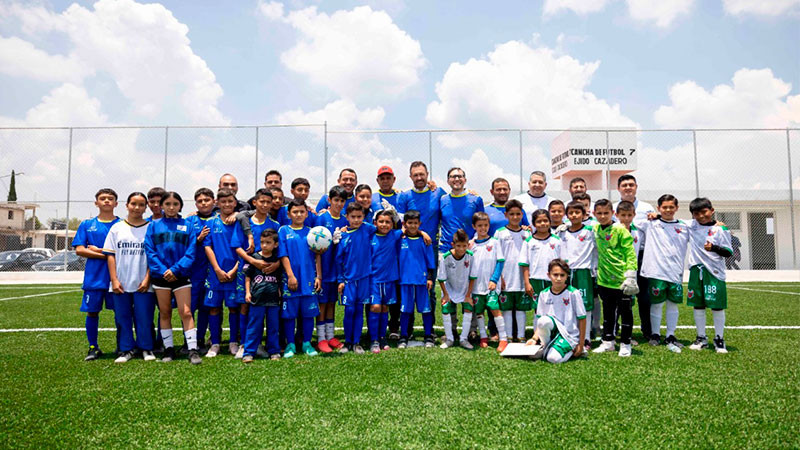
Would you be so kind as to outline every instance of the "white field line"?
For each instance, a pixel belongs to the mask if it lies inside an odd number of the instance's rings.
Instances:
[[[12,297],[0,298],[0,301],[5,301],[19,299],[38,297],[54,295],[66,293],[77,292],[81,291],[81,289],[74,289],[70,290],[60,291],[44,293],[21,296]]]
[[[781,291],[762,289],[747,288],[743,287],[735,286],[728,286],[729,289],[733,289],[749,291],[760,292],[774,293],[781,294],[800,296],[800,292]]]
[[[84,332],[86,328],[72,327],[58,327],[56,328],[30,328],[8,329],[0,329],[0,333],[46,332]],[[745,325],[741,326],[726,326],[725,330],[800,330],[800,325],[796,326],[776,326],[754,325]],[[695,329],[695,326],[684,325],[676,327],[679,329]],[[108,332],[116,331],[116,328],[99,328],[99,331]],[[415,326],[414,330],[422,330],[423,326]],[[182,328],[173,328],[173,331],[182,332]],[[343,327],[336,327],[335,331],[343,331]],[[433,327],[439,331],[444,329],[440,326]],[[713,325],[708,325],[706,329],[713,329]],[[528,325],[527,329],[531,330],[534,328]],[[224,331],[229,331],[229,328],[223,328]],[[367,329],[365,326],[362,331]]]
[[[58,288],[72,287],[79,288],[81,284],[71,284],[67,283],[63,285],[51,285],[31,286],[27,286],[19,287],[12,285],[0,285],[0,290],[38,290]]]

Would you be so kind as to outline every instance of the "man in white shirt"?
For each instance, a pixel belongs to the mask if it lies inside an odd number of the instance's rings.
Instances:
[[[550,202],[554,199],[546,194],[545,190],[547,185],[545,172],[540,171],[535,171],[530,174],[528,184],[529,190],[514,198],[522,203],[524,212],[528,222],[532,224],[532,213],[541,208],[547,210]]]

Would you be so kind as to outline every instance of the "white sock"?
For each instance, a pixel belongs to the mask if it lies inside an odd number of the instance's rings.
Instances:
[[[163,329],[161,330],[161,334],[163,342],[164,347],[167,348],[172,347],[174,346],[173,341],[173,333],[171,328],[167,328],[169,329]]]
[[[586,317],[585,321],[586,325],[585,335],[584,339],[586,340],[590,339],[590,333],[591,329],[590,329],[593,318],[593,311],[586,311]]]
[[[502,314],[494,318],[496,327],[497,328],[499,340],[506,340],[508,339],[505,327],[505,319]]]
[[[706,313],[705,309],[694,309],[694,318],[697,332],[697,336],[702,337],[706,337]]]
[[[188,350],[197,350],[198,347],[197,342],[197,330],[198,329],[194,328],[189,330],[184,333],[187,344]]]
[[[443,325],[446,337],[446,340],[450,341],[454,341],[454,338],[452,328],[452,320],[450,314],[442,314]]]
[[[510,311],[503,311],[502,314],[504,320],[504,324],[508,324],[510,329],[505,331],[507,336],[513,332],[513,311],[508,310]],[[498,327],[498,332],[499,330],[499,325]]]
[[[712,310],[712,316],[715,330],[715,334],[721,338],[724,338],[725,314],[725,310]]]
[[[666,328],[667,326],[666,335],[669,336],[674,336],[676,331],[679,314],[678,305],[670,301],[667,301],[666,310]]]
[[[462,319],[462,331],[460,337],[460,341],[467,341],[471,324],[473,313],[468,311],[464,311]]]
[[[602,306],[599,297],[595,297],[594,300],[593,311],[598,311],[598,313],[593,315],[591,324],[592,328],[597,330],[601,328],[600,324],[601,322],[601,314],[600,314]]]
[[[545,347],[549,344],[552,330],[553,328],[553,323],[550,318],[545,316],[546,317],[540,317],[536,322],[536,331],[538,334],[541,345]]]
[[[652,334],[660,335],[660,331],[662,315],[663,311],[663,303],[656,304],[651,304],[650,310],[651,326]]]
[[[335,325],[332,318],[331,321],[326,324],[326,328],[325,339],[328,340],[333,339],[335,335]]]
[[[325,321],[318,321],[317,324],[317,336],[318,342],[326,341],[328,339],[326,338],[327,324],[323,322]]]
[[[486,331],[484,315],[480,315],[477,319],[478,329],[480,334],[480,338],[483,339],[488,337]]]
[[[525,311],[516,311],[517,329],[517,333],[516,338],[525,338],[526,330],[526,324],[527,320]]]

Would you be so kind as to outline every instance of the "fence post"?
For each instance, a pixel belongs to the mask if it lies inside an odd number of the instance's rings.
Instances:
[[[610,169],[609,146],[609,131],[607,130],[605,131],[606,143],[606,152],[605,157],[607,164],[605,178],[607,190],[608,200],[610,201],[612,200],[611,195]]]
[[[793,194],[793,184],[792,165],[791,156],[790,135],[790,131],[787,127],[786,131],[787,151],[789,182],[789,200],[791,223],[792,250],[793,258],[793,268],[798,269],[796,241],[795,235],[797,231],[795,221],[794,201]]]
[[[519,193],[523,193],[523,176],[524,178],[523,171],[523,144],[522,140],[523,138],[523,134],[522,130],[518,130],[519,134]]]
[[[695,189],[696,193],[695,197],[698,198],[700,197],[699,182],[699,175],[698,162],[697,149],[696,134],[696,130],[692,130],[693,142],[694,167],[695,177]]]
[[[69,128],[69,138],[68,161],[67,187],[66,206],[66,213],[65,236],[64,249],[65,253],[64,262],[64,271],[67,271],[67,264],[66,251],[68,247],[69,235],[70,210],[71,190],[71,164],[73,144],[73,128]],[[58,243],[56,239],[56,248]]]
[[[255,136],[255,168],[254,189],[254,193],[258,188],[258,178],[259,180],[258,164],[259,156],[258,158],[259,148],[259,128],[257,125],[255,128],[256,133]]]
[[[168,144],[168,133],[169,127],[165,127],[165,131],[164,154],[164,165],[163,184],[163,188],[166,189],[167,185],[167,166]]]
[[[429,167],[430,179],[432,179],[433,175],[432,154],[432,133],[430,130],[428,133],[429,140],[428,144],[429,156],[429,164],[428,162]]]
[[[328,157],[327,134],[327,120],[324,123],[324,159],[323,166],[324,170],[323,179],[323,195],[327,191],[328,187]]]

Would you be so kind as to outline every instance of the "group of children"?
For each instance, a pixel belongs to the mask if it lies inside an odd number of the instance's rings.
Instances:
[[[167,362],[177,357],[171,322],[173,309],[178,308],[189,362],[196,364],[221,353],[223,308],[228,308],[229,352],[249,363],[259,356],[274,359],[334,352],[366,353],[360,344],[365,314],[372,353],[386,351],[389,305],[400,303],[400,349],[410,345],[414,312],[422,314],[425,347],[435,346],[433,307],[428,290],[438,281],[444,333],[440,347],[474,348],[468,338],[475,316],[480,348],[489,346],[484,317],[487,311],[496,326],[500,353],[514,340],[540,346],[534,356],[557,364],[590,350],[589,331],[602,303],[602,340],[594,352],[614,351],[617,334],[620,340],[619,357],[631,356],[633,320],[632,307],[638,292],[637,275],[639,248],[646,241],[640,274],[648,279],[653,332],[648,342],[658,346],[663,303],[666,307],[666,346],[678,354],[682,347],[675,337],[685,256],[689,253],[690,279],[686,302],[693,307],[698,336],[691,349],[707,348],[705,307],[713,308],[716,351],[725,352],[723,334],[726,299],[724,258],[731,253],[730,235],[725,226],[714,221],[711,201],[700,197],[689,204],[693,219],[687,223],[674,218],[679,200],[668,194],[658,199],[658,214],[634,225],[635,204],[623,200],[614,209],[609,200],[599,199],[590,212],[588,194],[565,204],[558,200],[532,214],[531,226],[522,225],[524,214],[522,203],[512,199],[505,204],[506,225],[490,235],[490,218],[485,212],[475,212],[469,225],[473,238],[462,228],[453,233],[451,249],[436,257],[428,234],[420,230],[420,211],[409,210],[401,214],[385,201],[381,209],[369,207],[337,185],[328,192],[325,209],[315,215],[306,204],[308,181],[301,178],[292,183],[293,200],[287,203],[272,189],[259,189],[252,200],[255,210],[238,213],[235,192],[222,187],[216,194],[205,187],[194,192],[196,213],[183,218],[181,195],[155,187],[146,195],[137,191],[126,197],[127,218],[116,218],[117,193],[103,188],[96,195],[97,216],[82,222],[72,243],[79,255],[87,258],[81,310],[87,314],[88,361],[101,356],[97,341],[98,315],[104,306],[115,311],[118,363],[129,361],[139,351],[144,360],[154,360],[157,350]],[[321,225],[330,231],[334,241],[325,251],[314,252],[306,241],[312,227]],[[337,302],[344,306],[344,343],[335,337],[334,322]],[[456,338],[452,320],[462,304],[462,332]],[[534,336],[525,342],[528,311],[533,311]],[[311,345],[316,321],[317,343]],[[143,218],[148,205],[154,215]],[[153,319],[156,306],[159,312],[156,324]],[[266,328],[266,346],[261,345]]]

